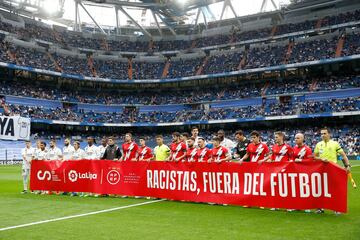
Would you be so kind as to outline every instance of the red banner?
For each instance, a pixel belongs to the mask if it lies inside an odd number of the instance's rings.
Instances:
[[[342,212],[347,212],[347,175],[345,170],[332,163],[312,162],[297,163],[293,162],[286,162],[264,163],[260,165],[256,163],[245,163],[241,165],[237,163],[186,163],[164,162],[117,162],[105,160],[50,161],[34,160],[31,167],[31,180],[30,189],[35,190],[40,190],[74,192],[88,192],[100,194],[113,194],[131,196],[145,196],[197,202],[209,202],[213,203],[288,209],[309,209],[324,208]]]

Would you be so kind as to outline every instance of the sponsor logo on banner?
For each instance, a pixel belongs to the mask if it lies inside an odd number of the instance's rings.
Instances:
[[[112,170],[108,172],[107,176],[107,180],[109,184],[113,185],[117,184],[120,180],[120,173],[116,170]]]
[[[69,170],[68,176],[70,181],[73,182],[77,181],[78,176],[77,178],[77,172],[75,170],[71,170],[70,172]]]
[[[97,175],[98,174],[89,172],[83,173],[78,172],[75,170],[70,170],[68,174],[68,177],[71,182],[75,182],[79,180],[77,179],[86,179],[93,180],[97,179]]]
[[[51,175],[50,171],[45,171],[39,170],[37,173],[37,178],[40,180],[45,180],[45,179],[49,181],[50,179],[51,181]]]
[[[61,181],[61,180],[55,172],[56,171],[52,171],[44,170],[46,171],[39,170],[36,175],[38,180],[43,181]]]

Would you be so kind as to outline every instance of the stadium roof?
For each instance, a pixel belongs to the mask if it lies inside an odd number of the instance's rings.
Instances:
[[[130,27],[137,28],[138,34],[152,37],[149,28],[157,28],[161,36],[164,29],[174,35],[176,35],[176,28],[182,25],[196,26],[201,23],[206,27],[211,22],[215,22],[219,23],[220,20],[233,18],[235,23],[242,24],[240,16],[265,12],[272,11],[281,18],[279,9],[285,9],[289,11],[310,6],[347,1],[345,0],[253,0],[251,2],[243,0],[0,0],[0,7],[22,15],[48,20],[52,23],[65,26],[80,32],[85,27],[93,27],[106,34],[108,29],[114,29],[118,30],[124,27]],[[118,34],[122,33],[117,31]]]

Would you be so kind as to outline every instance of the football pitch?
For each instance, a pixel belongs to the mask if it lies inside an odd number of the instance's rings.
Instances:
[[[0,240],[9,239],[72,239],[76,240],[85,239],[215,239],[332,239],[360,240],[360,189],[353,189],[349,182],[348,191],[348,203],[349,213],[337,216],[331,211],[327,211],[323,214],[299,212],[271,211],[267,209],[247,208],[236,206],[227,206],[169,201],[158,201],[142,199],[109,197],[105,198],[60,196],[52,195],[19,194],[22,190],[21,171],[21,166],[0,166]],[[360,161],[353,161],[353,177],[360,185]]]

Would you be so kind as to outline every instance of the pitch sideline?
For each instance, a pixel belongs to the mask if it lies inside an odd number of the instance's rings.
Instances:
[[[149,204],[165,201],[165,199],[159,199],[161,200],[156,200],[145,202],[134,204],[123,206],[107,209],[92,212],[80,214],[51,219],[45,220],[29,223],[13,226],[6,227],[4,228],[0,228],[0,232],[3,231],[19,228],[42,224],[46,223],[53,222],[70,219],[81,217],[98,214],[103,213],[110,212],[118,210],[130,208]]]

